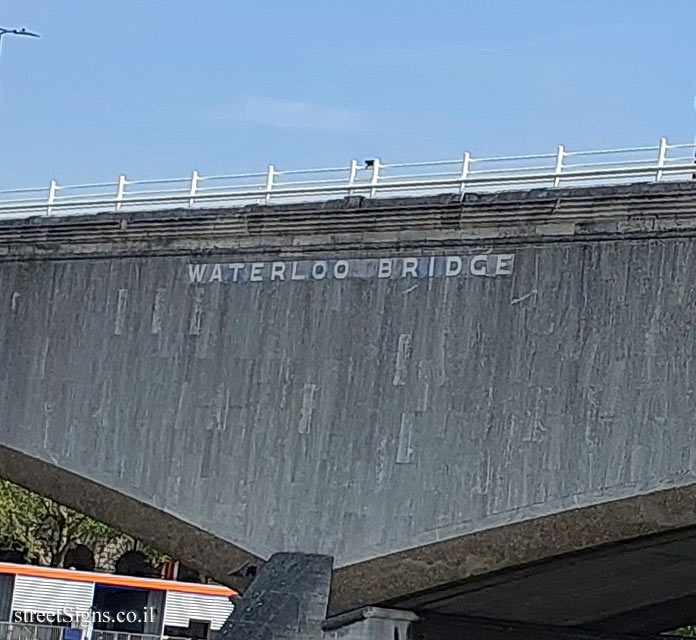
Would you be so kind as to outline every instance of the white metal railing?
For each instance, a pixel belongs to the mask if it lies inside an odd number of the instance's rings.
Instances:
[[[36,625],[20,623],[12,623],[0,622],[0,640],[61,640],[62,636],[63,628],[59,627],[44,625]]]
[[[65,627],[57,626],[16,623],[0,622],[0,640],[62,640]],[[92,633],[92,640],[160,640],[160,635],[155,635],[141,634],[111,631],[94,630]]]
[[[384,163],[377,157],[359,164],[355,159],[347,166],[298,170],[280,170],[271,164],[265,172],[203,176],[196,170],[188,177],[132,181],[122,174],[116,182],[63,185],[52,179],[46,187],[0,190],[0,217],[24,217],[34,215],[65,215],[127,210],[148,210],[179,207],[193,208],[220,205],[321,200],[331,197],[362,195],[371,197],[413,194],[498,190],[579,185],[615,184],[641,181],[692,180],[696,174],[696,143],[670,144],[663,137],[658,145],[652,146],[584,151],[570,151],[560,144],[554,153],[477,158],[466,152],[458,159],[426,162]]]
[[[132,633],[113,631],[93,630],[91,640],[161,640],[161,636],[157,635],[143,634]]]

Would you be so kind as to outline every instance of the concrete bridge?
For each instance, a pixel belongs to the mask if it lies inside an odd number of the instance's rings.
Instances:
[[[653,634],[696,619],[696,421],[696,238],[696,183],[670,183],[395,199],[350,198],[322,203],[37,218],[0,222],[0,399],[0,475],[109,522],[231,585],[247,589],[227,637],[427,638],[607,637]]]

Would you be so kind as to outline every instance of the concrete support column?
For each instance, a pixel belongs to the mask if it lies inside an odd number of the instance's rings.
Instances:
[[[219,633],[218,640],[323,640],[322,624],[326,616],[333,560],[330,556],[295,553],[279,553],[273,555],[262,568],[241,597],[235,602],[235,609]]]
[[[418,620],[418,616],[412,612],[374,607],[367,607],[358,610],[337,616],[326,621],[324,625],[324,640],[406,640],[410,638],[409,631],[412,624]]]

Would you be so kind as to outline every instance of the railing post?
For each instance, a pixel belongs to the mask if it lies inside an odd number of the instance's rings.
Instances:
[[[658,170],[656,171],[655,180],[659,182],[663,177],[663,173],[662,169],[665,164],[667,148],[667,137],[661,137],[660,142],[658,156],[658,163],[657,161]]]
[[[377,185],[379,180],[379,171],[381,167],[381,162],[379,158],[374,158],[372,165],[372,175],[370,183],[372,185]],[[370,197],[373,198],[376,196],[377,189],[373,187],[370,192]]]
[[[565,152],[563,144],[558,146],[554,175],[553,187],[556,188],[560,186],[561,176],[563,165],[563,160]]]
[[[466,182],[468,175],[470,163],[470,153],[468,151],[464,153],[462,161],[462,166],[460,178],[460,194],[463,194],[465,192],[465,188]]]
[[[115,210],[118,211],[120,210],[122,205],[125,193],[125,187],[127,183],[125,175],[121,174],[119,178],[117,193],[116,198]]]
[[[355,183],[358,167],[358,162],[354,158],[351,162],[348,183],[348,196],[352,195],[353,192],[351,188]]]
[[[189,207],[194,207],[194,199],[197,189],[199,179],[199,175],[198,171],[194,169],[192,173],[191,180],[189,196]]]
[[[55,180],[51,180],[50,182],[48,195],[47,202],[47,206],[46,215],[51,215],[52,210],[52,206],[55,200],[57,189],[57,184]]]
[[[265,200],[267,203],[270,202],[271,197],[271,193],[273,186],[275,172],[275,168],[273,164],[269,164],[268,169],[266,185],[265,192],[266,190]]]

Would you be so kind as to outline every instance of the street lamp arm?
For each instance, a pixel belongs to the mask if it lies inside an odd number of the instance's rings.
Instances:
[[[0,38],[4,35],[12,35],[27,36],[39,38],[41,36],[36,33],[28,31],[24,28],[20,29],[9,29],[0,27]]]

